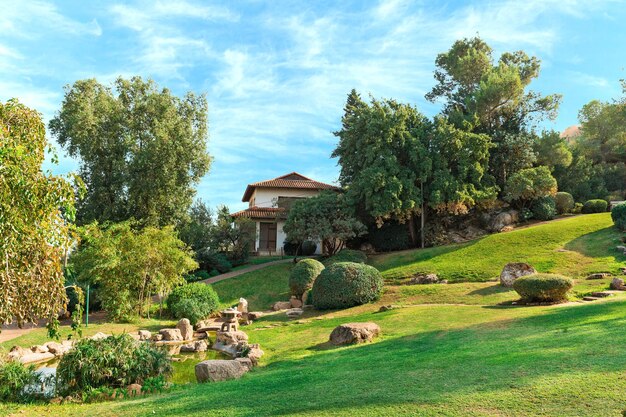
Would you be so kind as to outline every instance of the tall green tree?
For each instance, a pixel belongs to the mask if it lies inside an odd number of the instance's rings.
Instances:
[[[159,225],[174,224],[184,218],[195,194],[195,185],[208,170],[211,160],[207,152],[207,102],[205,96],[188,93],[183,98],[175,97],[167,88],[161,89],[152,81],[134,77],[129,80],[118,78],[112,87],[105,86],[92,79],[78,81],[67,87],[61,109],[49,124],[52,134],[69,155],[80,160],[80,174],[87,186],[87,195],[78,207],[78,219],[79,223],[118,221],[134,218],[146,225]]]
[[[541,166],[539,167],[523,169],[512,175],[507,182],[505,190],[505,200],[512,203],[521,209],[525,209],[529,208],[533,201],[543,197],[554,196],[557,191],[557,180],[552,176],[549,167]]]
[[[20,327],[27,322],[36,322],[41,318],[47,318],[51,324],[56,323],[56,315],[65,307],[66,299],[62,266],[67,252],[73,241],[68,223],[73,219],[75,212],[74,205],[75,195],[71,185],[63,178],[46,173],[42,169],[47,143],[45,136],[45,128],[39,113],[21,104],[16,100],[0,103],[0,262],[0,324],[11,323],[14,319]]]
[[[553,172],[556,167],[566,168],[569,167],[573,159],[572,152],[565,139],[561,137],[559,133],[555,131],[544,131],[541,136],[539,136],[535,142],[534,148],[537,160],[537,165],[549,167]]]
[[[197,252],[209,246],[211,242],[211,236],[213,224],[212,211],[202,200],[196,200],[189,210],[188,216],[179,227],[179,235],[180,239]]]

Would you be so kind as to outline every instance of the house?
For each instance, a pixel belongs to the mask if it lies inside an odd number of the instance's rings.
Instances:
[[[248,184],[241,201],[250,203],[247,209],[232,214],[234,218],[247,217],[254,221],[256,225],[257,238],[254,250],[260,255],[282,254],[286,236],[283,229],[289,207],[298,199],[314,197],[322,190],[334,190],[338,187],[310,179],[296,172],[294,172],[272,179]],[[321,253],[321,246],[318,242],[317,253]]]

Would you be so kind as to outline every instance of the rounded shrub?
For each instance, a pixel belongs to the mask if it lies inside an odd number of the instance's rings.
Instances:
[[[383,281],[381,274],[376,268],[368,265],[350,262],[341,262],[330,265],[323,270],[314,282],[312,290],[312,302],[315,307],[319,309],[341,309],[363,304],[377,300],[382,295]]]
[[[533,214],[533,218],[540,220],[551,220],[555,218],[556,212],[556,206],[554,198],[548,196],[537,198],[533,203],[531,210]]]
[[[556,206],[556,210],[558,214],[562,214],[569,213],[574,207],[575,203],[573,197],[570,193],[564,192],[557,192],[554,198]]]
[[[622,203],[612,208],[611,217],[616,227],[621,230],[626,231],[626,203]]]
[[[292,269],[289,278],[289,285],[291,292],[291,294],[297,297],[301,297],[305,292],[312,288],[314,282],[324,268],[324,265],[319,261],[312,259],[303,259],[296,264]]]
[[[174,317],[178,319],[185,318],[189,319],[192,324],[196,324],[197,322],[206,318],[219,307],[219,298],[217,294],[210,285],[199,283],[191,283],[176,288],[171,292],[167,299],[167,304],[168,308]]]
[[[363,252],[358,250],[344,249],[334,255],[326,259],[323,263],[327,266],[335,263],[344,262],[365,263],[367,260],[367,255]]]
[[[567,293],[573,286],[573,280],[565,276],[550,274],[533,274],[518,278],[514,283],[513,287],[517,293],[521,296],[522,300],[528,302],[557,302],[567,300]]]
[[[574,204],[574,208],[570,211],[574,214],[580,214],[582,211],[583,204],[578,202]]]
[[[592,199],[594,200],[589,200],[585,202],[583,206],[581,211],[585,214],[606,212],[608,207],[607,201],[600,199]]]

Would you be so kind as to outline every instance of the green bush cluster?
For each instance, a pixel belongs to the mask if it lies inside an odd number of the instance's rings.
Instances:
[[[367,239],[374,247],[379,252],[386,252],[402,250],[410,248],[411,244],[408,232],[407,225],[395,223],[385,223],[379,228],[375,226],[371,227],[368,232]]]
[[[358,250],[344,249],[334,255],[326,259],[323,263],[327,266],[331,265],[335,263],[344,262],[365,263],[367,260],[367,255],[363,252]]]
[[[307,291],[311,289],[315,280],[324,268],[324,265],[319,261],[312,259],[303,259],[296,264],[291,270],[289,278],[289,285],[291,292],[291,294],[299,298]]]
[[[558,214],[565,214],[570,212],[574,208],[575,204],[573,196],[569,193],[565,192],[557,192],[554,198],[556,206],[556,210]]]
[[[531,209],[534,218],[538,220],[553,220],[557,213],[556,208],[555,199],[550,196],[544,196],[546,197],[541,197],[533,201]]]
[[[172,372],[171,360],[168,352],[149,343],[138,343],[128,333],[97,340],[85,339],[78,341],[72,349],[62,357],[57,369],[57,392],[61,395],[71,395],[102,387],[115,388],[122,388],[134,383],[142,384],[146,379],[160,375],[169,376]]]
[[[208,271],[200,269],[195,271],[191,274],[188,274],[184,275],[185,280],[189,283],[191,283],[208,279],[212,276]],[[218,275],[220,273],[216,271]]]
[[[178,319],[185,318],[189,319],[192,324],[196,324],[197,322],[206,318],[219,307],[219,298],[217,294],[211,286],[201,283],[191,283],[176,288],[171,292],[167,299],[167,304],[168,308],[174,317]]]
[[[616,227],[621,230],[626,231],[626,203],[622,203],[612,208],[611,213],[611,217]]]
[[[326,267],[319,275],[313,284],[312,293],[312,302],[315,307],[319,309],[339,309],[346,308],[371,302],[379,299],[382,294],[383,282],[380,272],[375,268],[371,266],[363,264],[350,262],[339,262]]]
[[[575,214],[579,214],[582,212],[583,204],[578,202],[574,204],[574,208],[571,211],[571,213]]]
[[[220,273],[225,273],[231,271],[233,267],[233,265],[229,260],[226,255],[222,253],[216,252],[206,249],[198,252],[197,257],[198,262],[202,268],[208,271],[216,270]]]
[[[33,401],[38,398],[31,393],[26,388],[37,383],[41,380],[35,370],[34,364],[27,366],[15,361],[9,361],[5,362],[0,362],[0,402],[8,402],[25,403]]]
[[[585,202],[583,206],[581,211],[585,214],[598,213],[602,213],[607,211],[608,206],[608,202],[602,199],[592,199],[594,200],[589,200]]]
[[[573,287],[573,283],[572,279],[561,275],[545,274],[534,274],[521,277],[514,281],[513,287],[525,302],[557,302],[567,300],[567,292]]]

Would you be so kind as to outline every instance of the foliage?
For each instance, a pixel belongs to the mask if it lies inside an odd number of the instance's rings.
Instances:
[[[513,287],[525,302],[557,302],[566,300],[568,291],[572,289],[573,285],[572,279],[564,276],[551,274],[534,274],[521,277],[515,280]]]
[[[322,191],[321,193],[313,197],[296,201],[289,212],[283,229],[290,241],[303,241],[308,240],[321,241],[325,254],[333,255],[344,247],[347,240],[365,233],[366,229],[362,223],[355,219],[343,195],[333,191]]]
[[[283,247],[285,255],[292,256],[302,255],[303,256],[310,256],[316,253],[317,245],[314,241],[306,240],[304,242],[292,241],[285,240]]]
[[[172,370],[169,354],[165,351],[149,343],[142,343],[135,341],[128,333],[97,340],[83,339],[77,342],[73,348],[61,358],[57,370],[58,383],[57,388],[62,395],[69,395],[95,388],[106,387],[112,388],[125,387],[130,384],[141,383],[148,378],[161,375],[169,376]]]
[[[10,323],[15,320],[19,326],[27,322],[37,322],[39,318],[47,318],[52,327],[56,322],[56,316],[63,308],[66,301],[62,263],[74,239],[67,223],[73,221],[75,195],[70,184],[64,178],[42,172],[42,164],[45,158],[46,139],[44,126],[39,113],[26,107],[14,99],[0,104],[0,254],[2,266],[0,270],[0,323]]]
[[[367,239],[374,247],[377,252],[387,252],[408,249],[411,244],[408,233],[407,226],[399,223],[390,221],[385,223],[379,227],[370,227]]]
[[[305,240],[302,244],[301,250],[302,252],[301,254],[304,256],[311,256],[316,253],[317,245],[314,241],[309,240]]]
[[[184,278],[187,283],[190,283],[205,280],[211,278],[211,274],[208,271],[201,269],[195,271],[191,274],[186,274],[185,273]],[[220,273],[216,271],[218,275]]]
[[[557,166],[565,168],[569,167],[571,165],[573,158],[571,150],[568,145],[566,139],[561,137],[558,131],[544,131],[535,144],[535,148],[534,150],[537,157],[536,164],[539,166],[546,166],[553,170]]]
[[[626,203],[621,203],[612,208],[611,213],[611,217],[616,227],[622,231],[626,231]]]
[[[547,167],[542,166],[531,168],[521,170],[509,177],[505,190],[505,200],[513,203],[521,209],[527,207],[535,200],[541,197],[552,196],[556,194],[557,188],[557,183]]]
[[[218,308],[220,302],[217,294],[213,288],[209,285],[198,283],[190,283],[176,288],[170,293],[167,299],[167,305],[173,316],[178,319],[184,318],[188,318],[192,324],[196,324],[197,322],[206,318]]]
[[[550,196],[545,196],[537,199],[533,201],[531,208],[532,213],[534,219],[545,221],[554,219],[557,213],[555,199]]]
[[[314,282],[312,290],[312,297],[313,305],[318,309],[341,309],[363,304],[378,300],[382,296],[383,281],[380,272],[375,268],[371,266],[363,264],[348,262],[341,262],[330,265],[323,270]]]
[[[312,259],[302,259],[291,270],[289,277],[289,285],[292,295],[301,298],[304,293],[312,288],[314,282],[324,268],[324,265],[319,261]]]
[[[187,217],[179,227],[179,238],[189,246],[197,253],[201,250],[210,246],[210,240],[213,222],[212,217],[212,213],[209,207],[201,200],[197,200],[190,208]]]
[[[582,212],[583,204],[581,203],[575,203],[574,206],[573,210],[572,208],[572,213],[576,214],[580,214]]]
[[[581,212],[584,214],[597,213],[601,213],[606,212],[608,207],[608,203],[606,200],[598,199],[592,199],[594,200],[589,200],[585,202],[582,208]]]
[[[348,249],[344,249],[339,252],[331,257],[324,260],[324,265],[328,266],[340,262],[346,262],[361,263],[363,264],[367,262],[367,255],[363,251],[357,250]]]
[[[194,187],[208,170],[211,160],[207,152],[207,102],[205,97],[188,93],[182,98],[176,97],[166,88],[161,89],[151,80],[134,77],[129,80],[119,77],[111,87],[104,86],[94,79],[80,80],[67,87],[61,109],[50,122],[49,127],[52,134],[69,155],[80,160],[80,174],[87,186],[86,198],[78,207],[78,222],[84,224],[97,220],[117,222],[133,218],[145,225],[162,226],[176,223],[185,218],[195,193]]]
[[[210,248],[205,248],[207,249],[202,250],[197,253],[197,258],[200,265],[203,268],[210,271],[212,270],[216,270],[220,273],[225,273],[231,271],[233,266],[228,259],[225,254],[221,253],[212,252]]]
[[[233,219],[227,206],[222,206],[218,208],[216,221],[212,229],[209,250],[224,253],[232,266],[237,266],[246,263],[254,246],[256,238],[256,225],[251,219],[245,218],[239,218]]]
[[[4,361],[0,359],[0,402],[10,402],[23,403],[30,402],[38,398],[25,388],[39,383],[40,379],[35,370],[35,366],[31,364],[27,366],[18,361]]]
[[[190,250],[178,239],[173,227],[167,226],[161,229],[149,226],[140,231],[134,230],[129,222],[100,227],[96,222],[81,229],[82,241],[80,246],[72,255],[70,260],[78,281],[87,284],[97,283],[100,287],[99,294],[103,307],[113,320],[126,320],[138,316],[149,315],[149,308],[154,294],[166,295],[175,285],[184,282],[182,276],[189,271],[197,269],[198,265],[193,259]]]
[[[556,210],[558,214],[564,214],[569,212],[574,209],[575,203],[573,197],[570,193],[564,192],[557,192],[554,197],[556,206]]]

